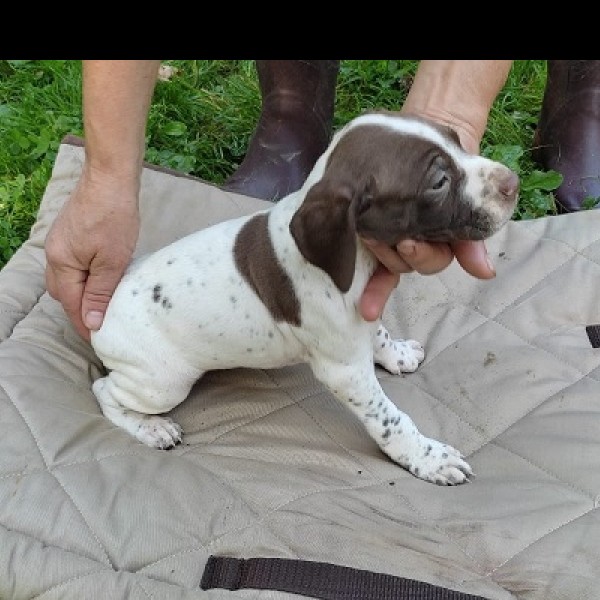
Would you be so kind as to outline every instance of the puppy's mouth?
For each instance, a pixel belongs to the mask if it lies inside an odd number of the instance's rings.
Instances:
[[[430,218],[421,223],[418,219],[407,223],[405,219],[391,219],[383,223],[374,223],[368,218],[358,220],[357,231],[361,237],[380,241],[393,246],[405,239],[434,242],[450,242],[462,240],[476,241],[485,240],[498,231],[509,219],[510,215],[500,219],[484,211],[472,211],[467,219],[458,217],[444,223],[440,219]]]
[[[475,241],[484,240],[494,233],[495,229],[491,230],[486,227],[475,225],[464,225],[460,227],[451,227],[451,228],[420,232],[413,236],[407,236],[418,241],[447,242],[462,240],[468,240]]]

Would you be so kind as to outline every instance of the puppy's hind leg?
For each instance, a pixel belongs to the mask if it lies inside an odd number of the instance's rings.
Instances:
[[[115,384],[110,375],[95,381],[92,388],[104,415],[114,424],[122,428],[143,443],[149,446],[161,449],[169,449],[182,441],[182,428],[170,418],[152,414],[148,414],[134,410],[128,408],[117,399],[119,396],[124,397],[130,395]]]
[[[373,350],[374,362],[380,365],[392,374],[399,374],[403,372],[413,372],[418,368],[419,364],[423,361],[425,354],[422,344],[415,340],[393,340],[385,327],[380,322],[373,336]]]

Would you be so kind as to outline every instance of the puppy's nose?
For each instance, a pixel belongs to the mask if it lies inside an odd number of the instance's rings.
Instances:
[[[512,171],[508,169],[502,172],[499,176],[498,188],[501,194],[506,197],[507,200],[513,201],[517,196],[519,189],[519,177]]]

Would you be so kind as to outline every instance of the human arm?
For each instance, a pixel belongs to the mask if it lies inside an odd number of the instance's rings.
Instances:
[[[49,293],[62,304],[67,314],[82,337],[89,339],[91,329],[99,329],[109,301],[133,254],[139,231],[138,197],[145,144],[145,128],[160,61],[135,61],[83,60],[83,116],[85,140],[85,159],[79,181],[57,217],[47,236],[45,247],[47,261],[46,282]]]
[[[486,129],[489,112],[494,101],[505,83],[514,61],[498,60],[481,61],[471,60],[425,60],[420,62],[413,83],[401,110],[401,114],[421,116],[451,127],[456,131],[465,150],[474,154],[479,152],[479,146]],[[401,273],[416,271],[423,274],[437,273],[447,267],[455,258],[468,273],[481,279],[489,279],[495,276],[494,268],[489,258],[483,241],[460,241],[449,244],[420,242],[405,239],[394,250],[383,243],[366,241],[370,249],[380,261],[380,266],[369,282],[361,298],[360,311],[365,319],[371,321],[379,318],[390,295],[398,283]]]

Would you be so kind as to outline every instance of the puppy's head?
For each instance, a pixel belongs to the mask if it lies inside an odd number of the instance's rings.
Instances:
[[[406,238],[431,241],[482,240],[497,232],[511,217],[517,202],[519,182],[516,174],[501,164],[479,156],[467,154],[460,146],[457,135],[451,130],[419,119],[390,113],[371,113],[355,119],[337,134],[307,181],[305,201],[292,219],[290,229],[298,247],[307,260],[327,272],[341,291],[347,291],[351,285],[356,255],[356,235],[394,245]]]

